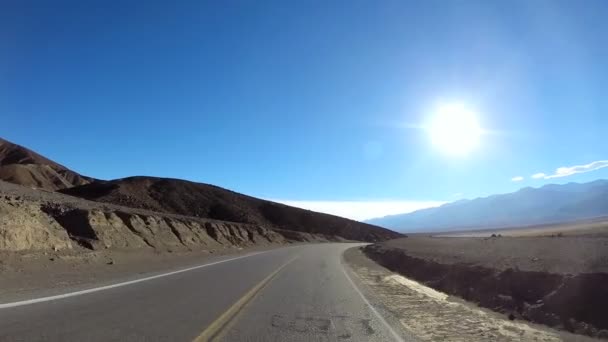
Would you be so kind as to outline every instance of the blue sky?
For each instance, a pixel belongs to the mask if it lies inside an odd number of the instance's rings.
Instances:
[[[608,168],[600,168],[608,157],[608,107],[605,94],[608,87],[608,3],[604,1],[439,1],[209,1],[175,2],[103,1],[17,1],[0,4],[0,137],[25,145],[86,175],[107,179],[136,175],[174,177],[214,184],[259,197],[274,199],[360,219],[418,208],[446,201],[512,191],[528,186],[608,178]],[[439,104],[459,103],[474,111],[484,131],[477,146],[464,156],[447,155],[431,143],[423,127]],[[562,169],[561,177],[549,178],[558,168],[586,165],[601,161],[586,168]]]

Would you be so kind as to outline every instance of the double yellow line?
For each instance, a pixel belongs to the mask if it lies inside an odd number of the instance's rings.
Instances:
[[[211,341],[219,338],[223,332],[227,331],[232,322],[234,322],[234,318],[240,313],[247,304],[251,302],[272,279],[284,268],[298,257],[294,257],[274,271],[251,289],[214,321],[196,338],[192,342],[202,342]]]

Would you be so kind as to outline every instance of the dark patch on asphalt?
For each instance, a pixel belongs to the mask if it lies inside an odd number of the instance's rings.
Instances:
[[[354,318],[347,315],[315,316],[305,316],[299,315],[295,316],[276,314],[271,317],[271,326],[279,330],[293,333],[294,332],[309,335],[328,335],[335,336],[342,340],[349,340],[353,335],[357,336],[356,332],[360,332],[367,336],[375,335],[375,331],[372,326],[370,319],[364,319]]]
[[[366,330],[366,334],[369,335],[373,335],[375,332],[371,325],[371,320],[369,319],[364,319],[360,320],[361,324],[364,328]]]

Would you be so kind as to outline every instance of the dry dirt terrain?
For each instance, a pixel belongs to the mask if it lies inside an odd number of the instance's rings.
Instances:
[[[597,340],[592,338],[550,328],[522,320],[510,320],[508,316],[480,307],[456,297],[433,289],[421,283],[394,273],[366,257],[360,247],[349,249],[344,255],[345,261],[358,276],[364,288],[370,290],[366,293],[382,304],[389,315],[396,318],[396,324],[400,324],[419,341],[451,341],[474,342],[497,341],[539,341],[550,342],[557,341],[584,342]]]
[[[493,234],[497,235],[515,237],[534,237],[578,236],[593,237],[608,237],[608,218],[604,217],[599,218],[569,222],[558,224],[551,224],[516,227],[511,227],[495,229],[490,229],[467,231],[450,232],[442,233],[433,233],[433,236],[446,237],[488,237]]]
[[[429,237],[413,237],[392,240],[367,246],[364,251],[369,257],[391,270],[435,289],[464,299],[505,314],[514,319],[522,319],[585,335],[608,338],[608,238],[593,235],[585,235],[554,237],[487,237],[483,238]]]

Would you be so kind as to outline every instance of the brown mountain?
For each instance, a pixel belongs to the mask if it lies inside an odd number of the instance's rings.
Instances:
[[[0,138],[0,179],[9,182],[30,187],[43,189],[53,191],[90,183],[95,179],[83,176],[24,147]]]
[[[62,192],[66,194],[90,200],[164,213],[259,225],[267,228],[326,235],[350,240],[369,241],[379,241],[403,236],[383,228],[330,215],[313,212],[251,197],[211,185],[191,182],[183,180],[147,177],[133,177],[108,181],[102,181],[81,175],[31,150],[0,138],[0,180],[39,189]]]
[[[99,181],[89,184],[68,189],[61,190],[62,193],[91,200],[160,212],[242,223],[254,224],[271,228],[334,236],[346,239],[371,242],[395,238],[403,235],[383,228],[335,216],[292,207],[248,196],[215,186],[175,179],[144,177],[130,177],[109,181]]]

